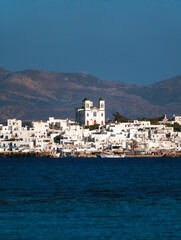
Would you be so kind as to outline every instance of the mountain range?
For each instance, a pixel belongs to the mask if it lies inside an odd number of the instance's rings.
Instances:
[[[0,68],[0,120],[4,121],[10,118],[14,118],[26,120],[33,120],[46,119],[50,116],[53,116],[57,118],[69,118],[74,119],[74,108],[82,105],[82,101],[85,97],[89,97],[94,101],[94,105],[97,105],[100,97],[104,98],[106,103],[106,119],[112,119],[112,113],[118,112],[130,118],[145,117],[153,117],[162,115],[166,113],[170,116],[173,114],[181,114],[181,76],[166,80],[161,81],[147,86],[129,84],[119,81],[108,81],[102,80],[85,72],[77,73],[62,73],[30,69],[18,72],[12,72],[2,68]]]

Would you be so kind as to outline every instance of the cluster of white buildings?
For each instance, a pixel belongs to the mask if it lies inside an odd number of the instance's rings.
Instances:
[[[30,124],[23,126],[22,121],[14,119],[8,119],[6,126],[0,123],[0,152],[50,152],[58,155],[60,152],[65,154],[69,153],[92,152],[104,151],[105,149],[109,149],[123,151],[129,151],[136,150],[142,153],[154,153],[164,151],[175,151],[173,152],[181,151],[181,132],[174,132],[173,127],[167,127],[163,120],[160,125],[153,125],[148,121],[140,121],[136,120],[126,123],[121,123],[111,122],[105,123],[105,101],[102,99],[99,100],[99,107],[93,107],[93,102],[89,99],[84,99],[83,104],[81,108],[76,108],[76,121],[57,119],[50,117],[48,121],[35,121]],[[85,126],[93,125],[94,124],[99,124],[98,129],[92,130]],[[181,117],[175,115],[175,121],[181,121]]]

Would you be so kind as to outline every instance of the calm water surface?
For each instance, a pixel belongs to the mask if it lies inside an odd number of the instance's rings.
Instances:
[[[58,159],[6,159],[0,158],[0,239],[34,240],[53,239],[69,239],[73,240],[90,239],[95,240],[100,239],[104,240],[131,239],[148,240],[181,239],[181,158],[117,159],[68,159],[64,160]]]

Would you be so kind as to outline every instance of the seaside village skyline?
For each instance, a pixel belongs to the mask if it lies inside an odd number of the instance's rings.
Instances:
[[[106,109],[106,103],[104,99],[100,98],[98,102],[98,106],[94,106],[93,101],[86,97],[82,102],[82,106],[75,109],[75,121],[68,119],[56,119],[53,117],[49,117],[48,121],[33,121],[29,124],[22,125],[22,120],[8,119],[6,125],[0,124],[0,153],[24,153],[45,152],[53,154],[53,156],[58,157],[74,156],[77,157],[85,156],[98,157],[116,157],[138,155],[152,155],[175,154],[181,152],[181,132],[177,131],[174,131],[173,124],[181,124],[181,116],[176,116],[174,115],[172,120],[168,120],[166,116],[157,124],[153,124],[149,121],[143,120],[132,120],[127,122],[105,121]]]

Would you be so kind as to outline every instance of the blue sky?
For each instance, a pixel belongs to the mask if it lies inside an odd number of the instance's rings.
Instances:
[[[181,72],[181,0],[0,0],[0,66],[13,71],[17,71],[32,68],[62,72],[87,72],[106,80],[122,81],[127,83],[144,84],[148,84],[179,75]]]

